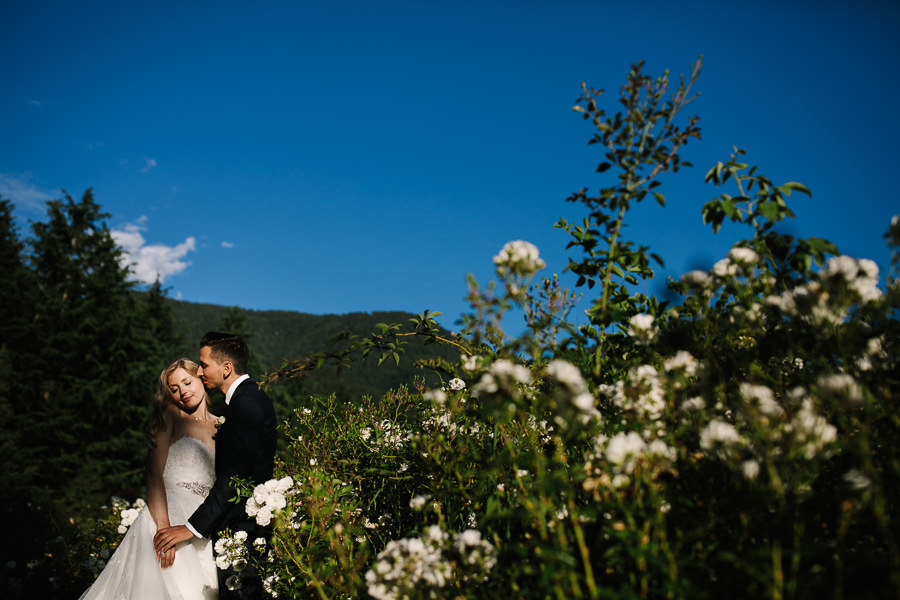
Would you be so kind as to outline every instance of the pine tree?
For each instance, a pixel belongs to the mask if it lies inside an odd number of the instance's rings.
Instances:
[[[42,454],[29,440],[28,435],[33,428],[31,407],[39,402],[38,388],[34,384],[41,376],[34,322],[38,310],[36,280],[25,262],[25,243],[20,240],[12,212],[10,200],[0,199],[0,267],[4,276],[4,285],[0,287],[0,452],[4,458],[0,466],[0,514],[10,539],[16,539],[16,544],[3,546],[0,559],[5,564],[23,554],[33,556],[39,554],[40,544],[34,525],[44,517],[39,511],[40,500],[32,492],[36,478],[42,467]]]
[[[39,400],[31,409],[29,440],[45,455],[39,484],[55,498],[64,497],[75,506],[108,498],[109,493],[143,493],[145,443],[142,430],[160,367],[153,336],[146,333],[147,322],[128,279],[128,269],[121,264],[121,254],[103,220],[108,217],[94,200],[90,189],[77,202],[70,196],[47,203],[47,222],[33,224],[34,237],[31,264],[39,286],[41,311],[36,321],[40,336],[39,363],[43,366]]]

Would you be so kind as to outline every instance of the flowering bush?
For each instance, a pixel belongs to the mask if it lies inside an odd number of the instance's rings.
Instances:
[[[679,121],[700,68],[700,62],[676,87],[666,75],[652,80],[636,64],[619,94],[625,110],[609,118],[597,103],[601,92],[585,86],[576,110],[596,127],[592,141],[605,151],[598,172],[617,171],[616,182],[593,197],[584,189],[569,199],[585,205],[588,215],[581,224],[557,223],[571,238],[569,271],[577,276],[576,286],[596,291],[581,325],[567,321],[577,296],[560,287],[557,275],[533,281],[544,265],[534,244],[510,241],[494,259],[498,279],[483,288],[470,276],[468,294],[472,307],[460,336],[442,336],[427,313],[415,319],[413,332],[388,323],[357,347],[398,361],[403,335],[422,335],[460,350],[458,364],[437,364],[448,385],[428,390],[419,381],[377,399],[313,398],[283,425],[289,442],[276,467],[277,478],[248,490],[248,515],[275,527],[266,552],[250,553],[251,540],[230,536],[216,548],[221,567],[256,559],[266,593],[279,598],[743,598],[896,597],[900,592],[900,462],[897,365],[900,241],[897,216],[886,233],[892,266],[883,284],[874,261],[843,256],[825,239],[798,239],[776,232],[776,224],[792,215],[786,200],[793,192],[810,193],[799,183],[774,184],[742,161],[740,150],[705,175],[712,185],[735,184],[738,195],[723,194],[703,206],[703,217],[716,231],[727,218],[752,232],[707,270],[694,270],[668,283],[676,300],[663,301],[633,291],[654,274],[650,249],[625,239],[623,225],[633,204],[651,198],[664,205],[657,178],[685,166],[678,152],[699,134],[696,118]],[[513,306],[524,312],[527,331],[512,338],[501,327]]]

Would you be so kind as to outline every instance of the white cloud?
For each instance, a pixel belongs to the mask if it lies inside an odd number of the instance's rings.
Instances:
[[[223,248],[227,248],[229,249],[234,247],[234,243],[232,243],[227,241],[223,241],[222,240],[221,245]]]
[[[43,211],[45,203],[59,197],[31,182],[31,174],[17,175],[0,173],[0,195],[11,200],[17,205],[32,212]]]
[[[34,99],[29,102],[29,104],[32,106],[40,108],[42,105],[40,101],[36,99]]]
[[[157,167],[157,162],[155,158],[148,158],[144,157],[144,165],[141,169],[141,173],[147,173]]]
[[[141,232],[146,230],[147,217],[143,216],[135,222],[125,225],[123,229],[110,230],[113,238],[123,251],[121,260],[123,265],[130,267],[132,278],[140,283],[151,284],[158,279],[163,283],[167,277],[183,272],[192,263],[182,260],[189,252],[195,250],[196,242],[193,236],[186,238],[184,242],[175,246],[167,246],[160,244],[148,245]]]

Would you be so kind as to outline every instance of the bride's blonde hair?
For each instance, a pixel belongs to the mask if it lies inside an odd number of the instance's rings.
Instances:
[[[153,404],[153,413],[149,430],[151,447],[153,445],[156,434],[164,425],[163,414],[173,402],[168,380],[172,373],[179,369],[183,369],[196,379],[200,365],[188,358],[179,358],[161,371],[158,382],[158,387]],[[203,402],[209,407],[209,397],[204,387]]]

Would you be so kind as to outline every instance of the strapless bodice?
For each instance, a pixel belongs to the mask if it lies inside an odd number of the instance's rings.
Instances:
[[[166,489],[182,488],[203,497],[207,495],[215,479],[214,460],[214,451],[202,441],[194,437],[186,436],[180,438],[170,446],[163,476]]]

